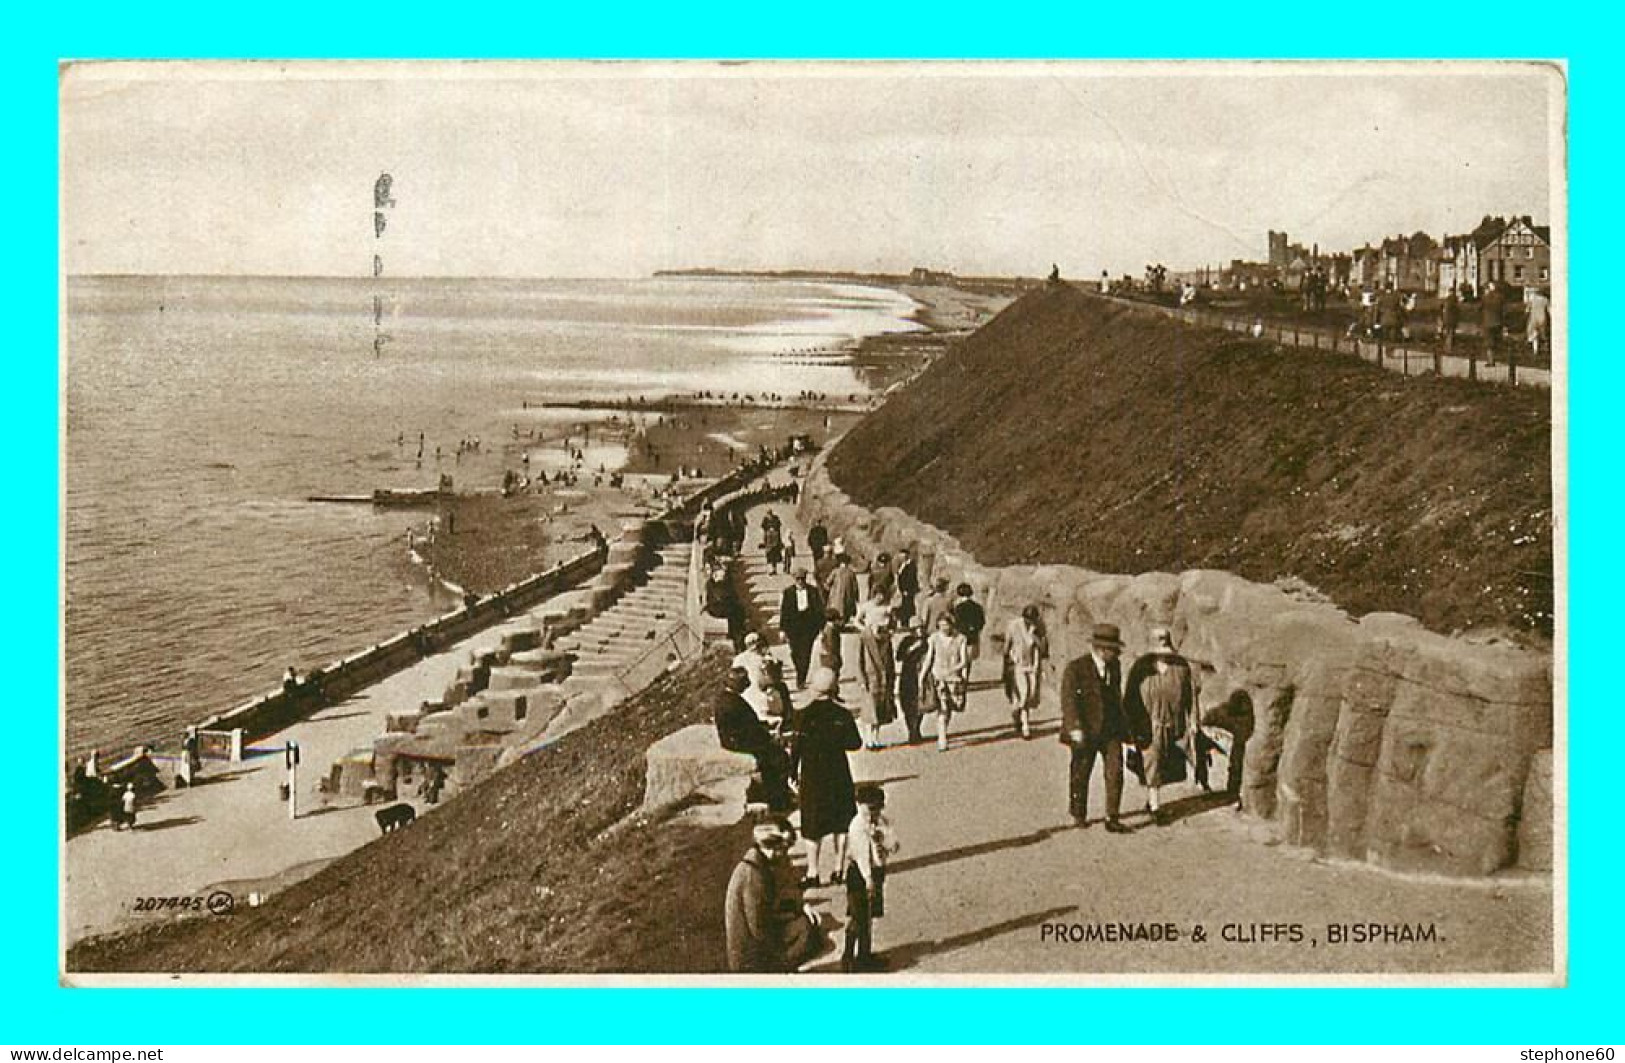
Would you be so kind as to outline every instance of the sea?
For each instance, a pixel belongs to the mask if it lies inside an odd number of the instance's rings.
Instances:
[[[553,426],[582,414],[538,407],[538,403],[711,392],[865,394],[873,381],[849,356],[864,335],[915,330],[914,303],[900,292],[857,285],[727,278],[576,280],[76,276],[66,282],[65,421],[65,748],[70,757],[174,738],[185,725],[274,688],[288,665],[306,670],[381,640],[454,605],[408,558],[404,536],[423,514],[307,501],[310,495],[368,494],[376,487],[432,487],[460,442]],[[493,486],[500,468],[481,468],[471,456],[454,467],[464,486]]]

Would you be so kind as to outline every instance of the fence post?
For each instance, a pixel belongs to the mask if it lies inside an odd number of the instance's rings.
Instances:
[[[1474,381],[1478,380],[1478,374],[1477,370],[1478,362],[1477,352],[1476,348],[1469,351],[1468,356],[1468,379]]]
[[[1515,386],[1517,382],[1517,354],[1518,346],[1515,342],[1509,349],[1508,359],[1507,363],[1508,367],[1508,381],[1509,385]]]
[[[1443,373],[1442,352],[1438,346],[1435,346],[1433,351],[1434,371],[1435,376],[1442,377]]]

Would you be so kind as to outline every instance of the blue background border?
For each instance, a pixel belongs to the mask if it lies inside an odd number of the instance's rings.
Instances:
[[[423,57],[1248,58],[1566,58],[1570,63],[1570,299],[1575,307],[1605,306],[1606,196],[1616,186],[1620,78],[1617,16],[1555,5],[1215,3],[1194,14],[1168,5],[929,5],[871,10],[859,4],[575,7],[569,10],[381,1],[347,7],[330,3],[111,5],[79,3],[8,13],[3,67],[11,248],[7,262],[17,328],[6,365],[15,395],[9,437],[16,488],[12,582],[23,602],[5,621],[12,657],[6,835],[13,844],[3,884],[6,952],[0,1041],[68,1044],[294,1040],[304,1042],[550,1040],[740,1041],[867,1037],[916,1041],[1232,1038],[1241,1041],[1604,1042],[1625,1030],[1612,986],[1621,964],[1618,835],[1610,786],[1619,770],[1620,746],[1601,555],[1612,532],[1613,496],[1598,468],[1614,458],[1619,433],[1609,430],[1621,355],[1602,347],[1595,315],[1571,314],[1570,493],[1571,752],[1570,982],[1564,990],[899,990],[858,1003],[857,990],[824,990],[813,1000],[766,990],[423,990],[409,991],[64,990],[57,987],[57,722],[59,645],[56,64],[62,58],[171,57]],[[816,1000],[816,1011],[839,1020],[814,1021],[801,1011]],[[523,1000],[486,1000],[495,994],[542,993]],[[1210,1017],[1194,1024],[1171,1022],[1175,1015]],[[850,1018],[865,1011],[874,1022],[855,1027]]]

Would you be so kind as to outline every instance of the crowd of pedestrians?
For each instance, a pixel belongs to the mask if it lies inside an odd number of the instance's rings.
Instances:
[[[928,742],[928,724],[940,752],[952,749],[954,721],[966,708],[973,669],[982,654],[988,613],[970,583],[937,578],[923,594],[917,560],[909,549],[875,555],[861,581],[856,560],[841,539],[816,522],[805,537],[812,564],[784,565],[790,579],[779,599],[779,625],[788,647],[795,688],[754,631],[745,633],[715,716],[721,745],[757,758],[753,798],[762,811],[755,845],[736,871],[727,902],[729,954],[735,970],[793,971],[821,947],[808,939],[805,890],[841,886],[848,896],[842,971],[878,970],[885,965],[873,952],[874,921],[884,915],[885,865],[897,845],[879,786],[854,784],[849,756],[860,749],[883,750],[882,730],[901,716],[910,746]],[[1090,827],[1089,784],[1098,761],[1105,781],[1104,829],[1113,834],[1130,832],[1121,809],[1125,774],[1138,778],[1151,824],[1170,822],[1163,800],[1167,787],[1190,780],[1207,792],[1209,757],[1222,747],[1204,731],[1204,723],[1231,733],[1229,792],[1239,794],[1239,766],[1251,720],[1230,703],[1201,720],[1197,672],[1176,649],[1168,628],[1152,628],[1147,652],[1132,661],[1125,678],[1119,659],[1124,647],[1118,627],[1102,623],[1093,628],[1089,651],[1066,663],[1055,686],[1061,718],[1060,741],[1070,749],[1067,792],[1073,826]],[[1051,644],[1038,605],[1028,604],[1001,630],[999,666],[1012,737],[1030,741],[1051,663]],[[769,512],[759,527],[770,573],[776,573],[774,544],[783,542],[783,521]],[[797,834],[805,845],[805,875],[787,870]],[[841,700],[842,674],[856,677],[854,706]]]

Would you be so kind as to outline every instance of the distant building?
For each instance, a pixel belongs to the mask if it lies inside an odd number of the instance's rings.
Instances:
[[[1547,285],[1551,281],[1550,227],[1534,225],[1531,216],[1507,218],[1486,215],[1472,232],[1448,237],[1440,247],[1436,290],[1442,294],[1452,288],[1479,292],[1489,280],[1516,287]]]
[[[1496,235],[1480,243],[1478,249],[1478,270],[1482,280],[1506,284],[1519,288],[1549,285],[1551,278],[1551,239],[1549,226],[1535,226],[1529,215],[1511,219]]]
[[[1350,265],[1348,277],[1348,283],[1355,287],[1374,287],[1379,283],[1381,252],[1367,245],[1355,250],[1350,257]]]
[[[1232,260],[1228,269],[1224,271],[1224,287],[1235,289],[1253,289],[1266,286],[1278,278],[1278,268],[1265,263],[1248,262],[1241,260]]]
[[[1472,233],[1447,236],[1436,252],[1439,262],[1437,274],[1437,291],[1441,296],[1452,290],[1463,292],[1470,286],[1476,292],[1477,264],[1477,245]]]
[[[1268,266],[1277,269],[1281,269],[1287,266],[1289,260],[1288,233],[1269,230],[1267,235],[1268,245]]]
[[[1409,236],[1402,235],[1384,239],[1378,253],[1377,269],[1378,285],[1384,287],[1392,285],[1403,291],[1432,292],[1437,290],[1439,261],[1436,253],[1438,245],[1427,233],[1419,231]]]
[[[952,272],[932,270],[925,267],[916,266],[911,271],[909,277],[910,283],[933,285],[951,285],[955,283],[956,277]]]

